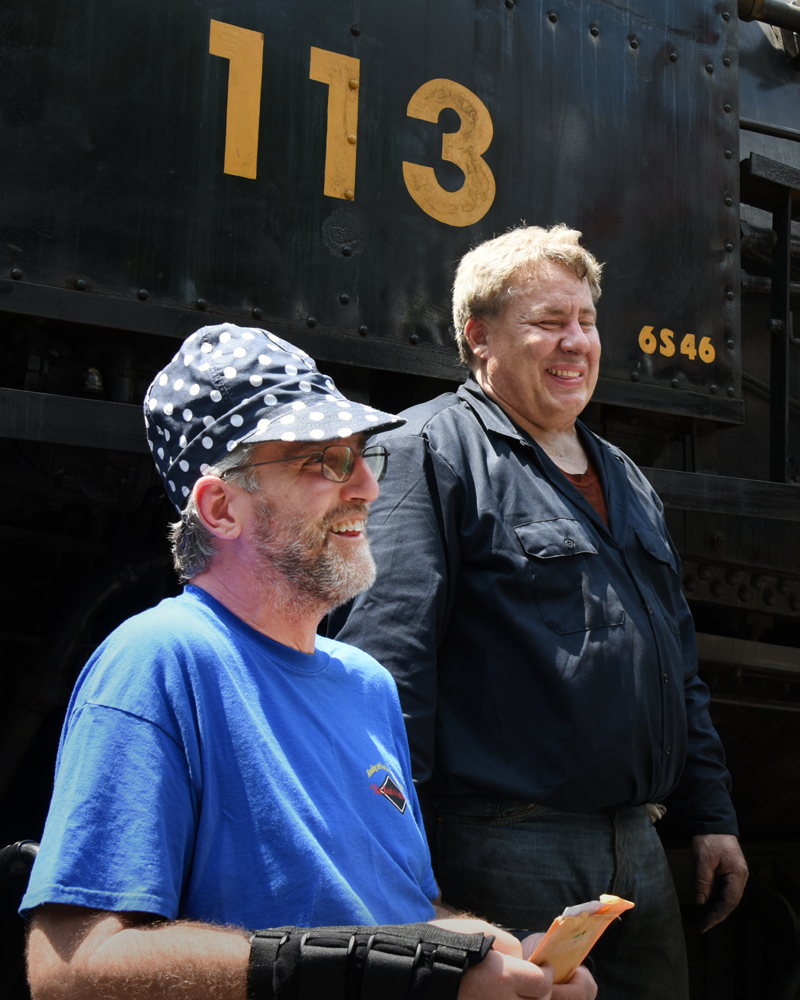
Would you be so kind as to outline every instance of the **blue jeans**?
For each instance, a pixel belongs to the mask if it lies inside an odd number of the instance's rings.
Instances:
[[[482,796],[435,799],[436,874],[445,902],[507,927],[545,930],[565,907],[598,898],[604,892],[632,900],[636,906],[609,927],[592,951],[600,1000],[685,1000],[688,996],[686,953],[678,902],[662,846],[644,807],[618,807],[591,814],[570,813],[549,807]]]

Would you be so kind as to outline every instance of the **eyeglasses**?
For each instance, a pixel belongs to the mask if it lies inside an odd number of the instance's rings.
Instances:
[[[389,453],[383,445],[370,446],[359,453],[349,446],[339,445],[332,445],[324,448],[319,452],[303,455],[292,456],[280,459],[237,466],[226,470],[223,475],[244,469],[270,464],[307,459],[314,463],[320,462],[323,477],[333,482],[340,483],[347,482],[351,477],[354,470],[356,458],[362,457],[376,481],[380,482],[385,475]]]

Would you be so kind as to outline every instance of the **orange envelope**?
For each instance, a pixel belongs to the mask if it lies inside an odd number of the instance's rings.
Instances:
[[[529,960],[540,966],[545,961],[552,964],[555,970],[554,983],[562,983],[568,981],[610,923],[626,910],[634,907],[634,903],[613,895],[604,894],[597,900],[566,908],[561,916],[555,919]]]

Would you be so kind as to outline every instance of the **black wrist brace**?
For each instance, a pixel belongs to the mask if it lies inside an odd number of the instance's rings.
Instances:
[[[247,988],[248,1000],[416,1000],[456,1000],[462,977],[468,968],[484,960],[495,938],[481,933],[461,934],[425,923],[407,925],[327,927],[306,930],[294,927],[261,930],[252,932]]]

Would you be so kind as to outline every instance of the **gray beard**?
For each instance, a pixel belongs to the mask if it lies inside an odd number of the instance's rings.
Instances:
[[[330,510],[321,523],[310,521],[301,515],[282,517],[263,499],[256,507],[255,544],[260,556],[279,574],[281,594],[276,596],[284,603],[305,610],[321,610],[323,614],[371,587],[376,577],[376,568],[367,540],[351,553],[330,546],[328,535],[330,524],[342,520],[368,517],[366,505],[355,504],[343,506]]]

